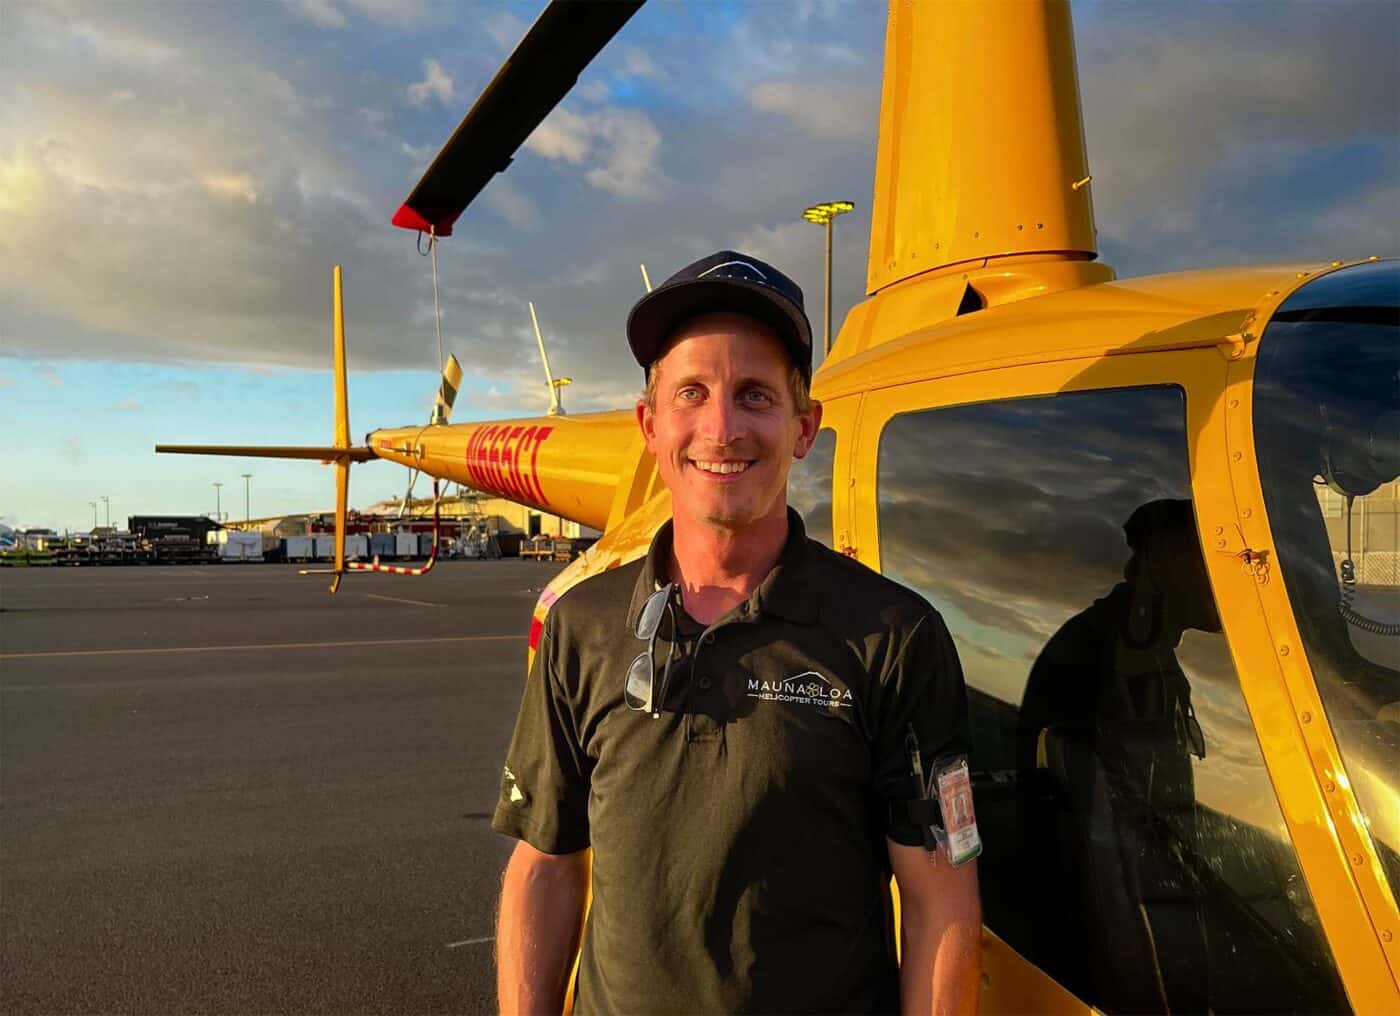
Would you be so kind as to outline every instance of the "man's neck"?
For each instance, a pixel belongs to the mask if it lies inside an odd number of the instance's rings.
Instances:
[[[719,529],[679,516],[674,519],[671,562],[672,578],[679,583],[686,612],[699,623],[710,625],[749,597],[775,566],[787,541],[789,527],[785,503],[780,502],[778,509],[738,531]]]

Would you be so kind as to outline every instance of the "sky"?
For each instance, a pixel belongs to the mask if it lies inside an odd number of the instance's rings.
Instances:
[[[154,443],[327,444],[331,437],[331,267],[344,264],[352,434],[427,420],[438,377],[431,274],[410,233],[388,225],[394,212],[543,3],[431,3],[426,0],[295,0],[230,3],[4,3],[0,5],[0,425],[10,437],[0,477],[0,523],[85,530],[97,520],[147,513],[244,513],[245,496],[253,516],[330,508],[333,476],[315,463],[155,456]],[[869,0],[712,0],[678,3],[651,0],[612,42],[438,248],[443,340],[466,370],[455,421],[539,414],[548,401],[525,302],[534,301],[571,412],[631,406],[642,381],[622,334],[646,262],[654,282],[712,250],[734,246],[777,264],[799,281],[820,318],[822,231],[799,218],[806,204],[844,197],[857,209],[838,221],[833,296],[837,323],[863,295],[886,8]],[[1121,0],[1072,6],[1101,256],[1125,277],[1194,267],[1400,253],[1400,21],[1391,2],[1131,4]],[[375,462],[355,469],[350,502],[358,507],[404,491],[404,470]]]

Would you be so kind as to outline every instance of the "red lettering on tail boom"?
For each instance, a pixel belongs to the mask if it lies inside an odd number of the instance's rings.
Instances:
[[[469,482],[475,487],[496,493],[513,500],[545,506],[547,502],[538,474],[538,456],[540,447],[553,431],[553,427],[493,425],[476,429],[466,443],[465,462]]]

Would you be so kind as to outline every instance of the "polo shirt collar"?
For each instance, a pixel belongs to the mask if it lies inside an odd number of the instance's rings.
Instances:
[[[800,624],[812,624],[818,620],[818,609],[806,575],[810,555],[804,525],[799,514],[789,506],[787,510],[789,529],[787,539],[778,561],[749,599],[751,615],[756,611],[759,615],[779,617]],[[627,629],[633,632],[647,598],[664,584],[672,548],[673,522],[669,519],[655,534],[634,587],[627,615]]]

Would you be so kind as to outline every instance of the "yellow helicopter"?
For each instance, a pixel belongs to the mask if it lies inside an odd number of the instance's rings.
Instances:
[[[1400,1011],[1400,261],[1374,259],[1221,269],[1121,280],[1098,259],[1070,17],[1066,0],[890,4],[865,301],[851,311],[812,384],[826,411],[815,450],[794,469],[789,495],[813,536],[925,594],[948,620],[968,675],[974,780],[986,848],[980,862],[985,926],[983,1009],[990,1012]],[[535,609],[530,648],[554,599],[577,581],[640,556],[671,509],[630,411],[449,424],[453,377],[446,378],[433,422],[349,438],[340,271],[335,272],[335,443],[317,448],[158,446],[157,451],[325,459],[337,468],[337,541],[332,592],[347,567],[342,554],[350,464],[380,458],[598,528],[605,535],[552,582]],[[437,242],[640,4],[553,1],[496,75],[393,220]]]

